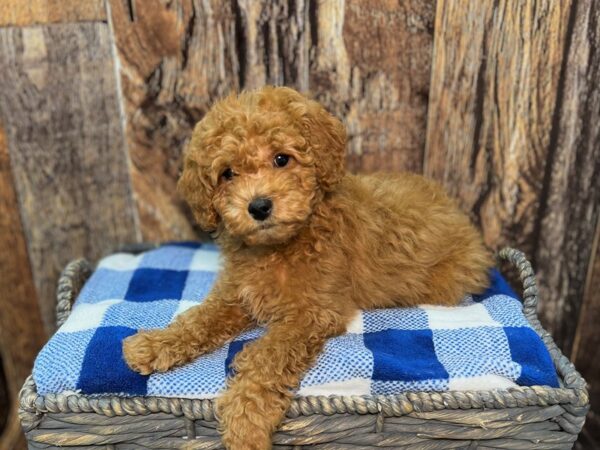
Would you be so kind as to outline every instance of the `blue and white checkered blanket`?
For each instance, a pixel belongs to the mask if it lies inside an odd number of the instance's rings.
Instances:
[[[519,300],[498,272],[494,271],[492,287],[481,296],[469,296],[457,307],[426,306],[367,311],[360,313],[348,328],[347,334],[329,340],[316,365],[304,376],[298,395],[364,394],[388,394],[406,391],[434,391],[506,388],[518,385],[546,385],[557,387],[558,383],[551,359],[541,340],[523,316]],[[223,388],[232,358],[246,342],[260,337],[264,330],[256,329],[245,333],[223,347],[187,365],[165,373],[143,376],[129,369],[122,358],[122,340],[140,329],[160,328],[168,325],[176,315],[201,302],[209,291],[218,270],[218,250],[213,246],[188,243],[167,244],[139,255],[120,253],[104,258],[83,288],[68,319],[43,349],[36,360],[33,375],[40,394],[76,391],[86,394],[111,394],[198,398],[212,398]]]

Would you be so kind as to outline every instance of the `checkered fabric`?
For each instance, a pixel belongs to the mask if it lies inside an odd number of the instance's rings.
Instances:
[[[491,287],[483,295],[469,296],[457,307],[425,306],[367,311],[359,313],[349,326],[346,334],[329,340],[316,364],[303,378],[298,395],[364,395],[390,394],[408,391],[438,391],[505,388],[517,385],[558,385],[555,369],[543,343],[522,314],[520,301],[497,271],[493,271]],[[103,259],[83,288],[68,319],[42,350],[35,363],[33,375],[40,394],[76,391],[86,394],[142,395],[190,398],[214,398],[224,386],[234,356],[248,342],[259,338],[265,331],[259,328],[242,334],[221,348],[189,364],[165,373],[143,376],[129,369],[122,358],[122,340],[139,330],[165,327],[179,314],[202,301],[211,288],[219,268],[217,247],[192,243],[174,243],[137,255],[118,253]]]

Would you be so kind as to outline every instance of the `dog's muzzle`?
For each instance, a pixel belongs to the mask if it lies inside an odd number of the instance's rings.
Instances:
[[[261,197],[253,200],[249,203],[248,210],[249,213],[255,220],[262,221],[266,220],[270,215],[272,210],[272,201],[267,198]]]

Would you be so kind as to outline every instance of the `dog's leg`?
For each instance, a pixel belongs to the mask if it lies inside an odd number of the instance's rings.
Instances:
[[[265,335],[256,341],[246,345],[234,360],[235,376],[229,381],[228,388],[217,400],[217,413],[225,446],[231,450],[263,450],[271,448],[271,435],[283,418],[292,398],[292,389],[298,386],[301,377],[320,353],[327,338],[345,331],[345,326],[334,325],[331,321],[315,320],[314,316],[304,316],[271,325]]]
[[[186,311],[178,316],[174,322],[164,329],[142,331],[124,340],[123,347],[124,358],[129,366],[142,374],[149,374],[156,371],[163,372],[175,366],[186,363],[201,355],[217,348],[249,326],[252,322],[239,305],[222,300],[215,296],[210,296],[203,303]]]

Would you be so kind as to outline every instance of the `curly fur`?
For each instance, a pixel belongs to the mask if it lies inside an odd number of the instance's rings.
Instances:
[[[392,174],[365,176],[344,175],[345,130],[343,124],[317,103],[289,88],[269,88],[230,96],[217,103],[196,127],[185,156],[185,164],[179,187],[202,227],[213,232],[222,249],[224,267],[210,295],[201,305],[185,312],[164,330],[142,331],[124,342],[124,354],[129,366],[142,373],[164,371],[216,349],[248,327],[258,324],[268,328],[263,337],[245,347],[234,360],[235,376],[228,381],[228,389],[217,399],[217,412],[225,446],[231,449],[271,449],[271,435],[284,416],[294,389],[322,349],[327,338],[343,333],[358,309],[414,305],[423,303],[453,305],[468,292],[479,293],[488,285],[488,270],[493,262],[477,231],[439,185],[415,174]],[[248,214],[248,203],[259,195],[273,200],[273,211],[268,220],[259,223]],[[292,156],[286,167],[274,167],[273,157],[281,153]],[[230,181],[221,175],[229,167],[235,174]]]

